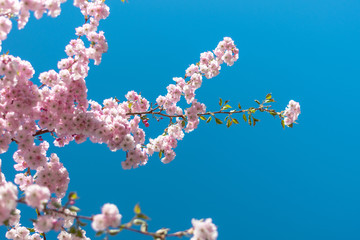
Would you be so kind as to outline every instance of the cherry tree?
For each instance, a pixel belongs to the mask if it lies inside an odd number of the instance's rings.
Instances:
[[[47,152],[51,143],[43,139],[45,135],[53,138],[52,145],[59,147],[63,147],[74,141],[79,144],[89,140],[94,143],[105,143],[111,151],[124,151],[127,159],[121,163],[123,169],[132,169],[145,165],[153,155],[158,155],[162,163],[167,164],[174,160],[178,143],[189,133],[195,130],[202,121],[204,125],[211,122],[228,127],[244,122],[254,127],[259,121],[254,114],[258,112],[271,115],[280,120],[283,127],[293,127],[300,113],[300,104],[291,99],[284,111],[277,111],[270,106],[275,100],[270,92],[261,101],[255,100],[254,107],[244,108],[239,104],[234,106],[227,100],[219,99],[219,109],[208,110],[205,104],[196,99],[196,91],[205,84],[207,79],[215,78],[225,65],[231,66],[239,59],[239,51],[231,37],[224,37],[213,50],[201,53],[199,61],[188,66],[183,76],[175,77],[153,103],[137,92],[131,90],[125,95],[125,99],[109,98],[100,103],[88,99],[86,81],[89,71],[89,65],[92,60],[96,66],[100,64],[104,53],[108,52],[108,44],[99,24],[108,17],[110,10],[105,1],[95,0],[91,1],[75,0],[74,6],[79,8],[84,17],[84,24],[75,29],[75,36],[65,48],[64,58],[59,60],[57,68],[38,74],[41,85],[33,84],[35,71],[31,63],[8,52],[0,55],[0,107],[1,111],[0,124],[1,128],[0,153],[7,152],[11,143],[17,144],[17,149],[13,154],[14,168],[18,173],[13,181],[6,178],[6,173],[0,172],[0,224],[7,228],[6,239],[46,239],[46,234],[50,231],[57,232],[59,240],[82,239],[89,239],[84,229],[87,224],[100,236],[106,239],[123,231],[130,231],[149,236],[158,240],[170,237],[189,237],[193,240],[217,239],[217,228],[210,218],[190,221],[188,229],[177,232],[170,232],[166,227],[153,232],[148,231],[148,216],[144,214],[138,204],[134,208],[134,217],[125,223],[116,205],[109,203],[103,205],[100,213],[85,217],[76,205],[78,195],[74,192],[67,193],[70,179],[67,169],[56,154]],[[61,12],[61,5],[65,0],[3,0],[0,5],[0,40],[4,41],[16,22],[19,29],[25,28],[31,13],[38,19],[45,13],[52,17],[57,17]],[[21,213],[17,205],[24,205],[35,210],[37,217],[31,226],[23,226],[20,221]],[[167,127],[155,138],[147,138],[144,129],[157,125],[149,122],[153,119],[168,122]],[[12,161],[10,158],[2,161]]]

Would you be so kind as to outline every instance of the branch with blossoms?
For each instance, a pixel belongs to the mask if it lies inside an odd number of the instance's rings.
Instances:
[[[21,234],[30,236],[30,233],[41,232],[42,234],[35,233],[31,235],[32,239],[40,239],[40,235],[46,240],[46,232],[53,230],[61,231],[57,239],[73,239],[74,236],[80,239],[89,239],[85,237],[86,232],[82,229],[88,224],[85,222],[90,221],[92,227],[96,232],[96,236],[105,236],[104,240],[116,235],[123,231],[128,231],[152,237],[156,240],[163,240],[169,237],[188,237],[193,236],[193,239],[203,239],[211,237],[210,239],[216,239],[217,235],[217,229],[210,219],[192,220],[192,227],[186,230],[170,233],[170,228],[162,228],[152,232],[148,231],[148,221],[150,218],[142,212],[139,203],[134,206],[134,217],[126,223],[121,223],[122,217],[117,207],[113,204],[106,204],[101,208],[101,213],[93,216],[82,216],[77,213],[81,210],[74,205],[78,198],[77,194],[73,192],[69,194],[67,202],[62,206],[57,200],[53,199],[49,202],[50,194],[47,188],[35,185],[33,185],[26,190],[24,198],[17,200],[17,203],[25,204],[36,209],[38,219],[34,223],[34,228],[28,228],[20,226],[16,226],[12,228],[7,232],[6,236],[9,240],[15,238]],[[5,225],[9,225],[8,221]]]
[[[142,95],[133,91],[127,93],[124,101],[114,98],[105,99],[102,105],[87,98],[86,78],[88,74],[90,61],[97,65],[101,63],[102,54],[108,51],[108,47],[104,32],[98,30],[100,20],[108,18],[110,8],[101,0],[75,0],[73,5],[79,8],[86,22],[75,29],[76,36],[65,48],[66,57],[58,61],[58,70],[50,70],[39,74],[41,85],[37,86],[32,80],[35,72],[30,62],[6,53],[0,56],[0,154],[8,151],[9,146],[12,142],[16,143],[18,148],[13,155],[15,170],[19,172],[13,182],[6,180],[4,172],[0,172],[0,224],[9,227],[5,238],[31,240],[46,239],[46,233],[50,231],[60,232],[57,239],[64,240],[90,239],[85,236],[84,221],[90,221],[93,230],[107,238],[124,230],[150,236],[157,240],[173,237],[192,236],[192,240],[216,240],[218,233],[211,219],[201,220],[192,219],[192,227],[188,230],[172,233],[166,228],[153,232],[148,231],[148,217],[142,213],[138,205],[134,208],[135,216],[128,222],[121,225],[121,215],[115,204],[105,204],[102,208],[102,213],[90,217],[77,215],[80,209],[74,205],[77,198],[76,193],[70,193],[65,204],[61,203],[67,192],[70,179],[68,171],[55,153],[47,154],[50,144],[41,137],[49,132],[54,139],[53,145],[63,147],[73,141],[80,144],[88,139],[94,143],[105,143],[111,151],[123,150],[127,158],[121,164],[124,169],[136,168],[146,164],[153,153],[158,152],[163,163],[170,163],[176,156],[175,149],[179,140],[183,139],[185,134],[195,130],[201,120],[210,123],[213,118],[216,124],[224,124],[229,127],[240,122],[236,117],[240,115],[247,124],[254,126],[260,120],[254,117],[255,112],[263,112],[279,118],[283,127],[293,127],[300,113],[299,103],[291,100],[284,111],[275,111],[270,104],[275,101],[270,93],[261,101],[255,100],[257,106],[243,109],[239,103],[234,109],[228,100],[219,100],[219,111],[206,111],[206,105],[196,98],[196,92],[203,84],[203,79],[210,79],[218,75],[223,65],[231,66],[239,59],[239,51],[231,38],[225,37],[214,50],[201,53],[199,62],[190,65],[185,71],[185,76],[173,78],[175,83],[168,86],[166,94],[158,97],[153,105]],[[38,20],[45,13],[53,17],[59,16],[61,10],[60,6],[65,0],[9,0],[0,5],[0,51],[2,41],[6,39],[12,27],[12,20],[17,20],[19,30],[26,26],[32,10]],[[140,123],[149,128],[149,118],[154,118],[159,121],[165,118],[170,122],[159,136],[146,142],[145,132]],[[20,210],[16,208],[18,204],[24,204],[36,210],[36,219],[33,219],[33,227],[27,228],[20,224]],[[180,107],[181,101],[186,102],[187,107]],[[19,189],[25,196],[19,199]],[[36,139],[42,142],[38,145]]]

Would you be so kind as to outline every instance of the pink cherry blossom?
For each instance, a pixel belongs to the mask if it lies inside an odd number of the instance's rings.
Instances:
[[[100,231],[104,230],[109,227],[118,227],[120,224],[122,216],[119,212],[117,207],[113,204],[106,203],[102,208],[102,213],[97,215],[93,216],[93,220],[91,225],[94,230],[96,231]]]
[[[192,236],[191,240],[216,240],[218,236],[217,227],[212,223],[212,219],[210,218],[205,219],[207,220],[200,220],[192,219],[193,231],[193,238]]]
[[[285,118],[284,119],[285,125],[289,126],[289,125],[293,124],[297,120],[300,113],[301,113],[300,109],[300,105],[299,103],[292,100],[291,99],[288,105],[285,110],[284,114]]]
[[[40,186],[36,184],[34,184],[26,188],[25,193],[25,200],[28,205],[41,210],[44,208],[44,204],[46,204],[50,198],[50,192],[48,188],[46,187]]]
[[[54,218],[48,215],[42,215],[37,218],[36,222],[34,222],[34,228],[37,232],[44,233],[49,232],[53,227],[55,221]]]

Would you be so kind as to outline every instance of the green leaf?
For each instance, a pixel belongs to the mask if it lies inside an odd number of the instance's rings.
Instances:
[[[269,112],[274,118],[277,114],[277,112],[276,111],[272,109],[272,110],[269,111]]]
[[[229,101],[230,100],[226,100],[224,103],[225,106]]]
[[[85,223],[79,220],[77,220],[77,222],[80,226],[84,226],[83,227],[87,225],[87,223]]]
[[[238,124],[239,124],[239,121],[235,118],[232,119],[233,123]]]
[[[57,202],[53,201],[55,202],[51,202],[51,206],[52,205],[57,208],[60,208],[61,206],[61,204]]]
[[[99,236],[103,234],[105,232],[103,231],[98,231],[95,236]]]
[[[238,104],[238,108],[241,109],[241,106],[239,102]]]
[[[79,199],[79,198],[76,192],[70,192],[68,196],[68,199],[71,200],[75,200]]]
[[[142,213],[138,213],[140,214],[137,214],[137,218],[144,219],[145,220],[149,220],[150,218],[146,215]]]
[[[227,104],[225,105],[220,109],[222,110],[226,110],[230,108],[231,108],[231,106]]]
[[[260,104],[260,101],[256,100],[253,100],[257,103]]]
[[[141,213],[141,209],[139,203],[137,203],[134,208],[134,213],[136,214],[140,214]]]
[[[206,121],[207,119],[202,115],[200,115],[200,119]]]
[[[119,229],[111,229],[108,231],[111,236],[114,236],[118,234],[121,230]]]
[[[266,95],[266,99],[268,100],[272,98],[272,94],[270,93]]]
[[[211,115],[207,120],[206,123],[209,123],[212,119]]]
[[[83,238],[83,234],[81,230],[82,229],[78,229],[75,235],[76,236],[80,238]]]
[[[70,206],[68,209],[73,212],[79,212],[80,210],[78,207],[74,206]]]
[[[283,128],[284,129],[285,129],[285,125],[284,120],[281,120],[281,124]]]
[[[253,117],[252,116],[253,122],[253,126],[255,126],[257,122],[261,121],[260,120]]]
[[[36,231],[32,228],[28,228],[28,227],[26,228],[30,231],[28,232],[34,233]]]
[[[245,114],[243,114],[243,118],[245,122],[247,122],[247,118]]]
[[[265,103],[274,102],[276,101],[273,99],[267,99],[266,98]]]
[[[250,109],[249,107],[249,111],[252,113],[255,113],[256,111],[256,109],[252,107]]]
[[[252,121],[251,117],[253,116],[249,115],[248,118],[248,122],[250,126],[252,125]]]
[[[163,151],[162,149],[159,153],[159,158],[162,158],[163,152]]]
[[[222,124],[223,122],[219,119],[215,117],[215,120],[217,124]]]
[[[142,232],[147,232],[148,230],[148,225],[149,224],[145,223],[141,225],[140,230]]]
[[[232,121],[229,119],[228,118],[226,126],[229,128],[232,124]]]
[[[164,237],[169,233],[167,232],[171,229],[165,228],[163,228],[156,231],[157,236],[158,235],[163,235]]]
[[[68,232],[72,234],[75,234],[77,230],[73,225]]]
[[[222,106],[222,102],[223,102],[221,98],[219,100],[219,106]]]
[[[184,128],[186,126],[186,122],[184,121],[182,121],[182,127]]]
[[[134,225],[141,225],[145,223],[147,223],[143,220],[139,219],[134,219],[133,222]]]

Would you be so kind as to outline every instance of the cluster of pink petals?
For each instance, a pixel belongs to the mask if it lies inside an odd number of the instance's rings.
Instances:
[[[146,147],[147,152],[150,156],[155,152],[162,152],[165,156],[160,160],[164,163],[169,163],[177,156],[173,150],[177,145],[177,140],[181,140],[183,137],[183,129],[186,132],[190,132],[197,128],[199,121],[199,114],[203,114],[206,110],[206,106],[195,99],[195,91],[202,86],[203,76],[209,79],[218,75],[221,68],[221,64],[225,62],[227,65],[231,66],[238,58],[239,51],[234,44],[233,40],[226,36],[218,45],[214,52],[205,52],[200,55],[200,62],[196,64],[191,64],[186,70],[185,78],[191,78],[186,82],[184,78],[177,77],[173,79],[177,84],[170,84],[167,88],[167,94],[164,96],[159,96],[156,100],[157,105],[166,111],[167,114],[178,119],[172,126],[176,125],[177,132],[174,137],[169,131],[165,131],[166,135],[161,135],[154,139],[150,139],[150,143]],[[187,103],[192,105],[189,108],[183,109],[177,105],[180,100],[183,95]],[[185,112],[187,123],[185,129],[181,123],[183,119],[179,118]]]
[[[17,188],[13,183],[9,182],[2,182],[0,186],[0,223],[2,223],[12,217],[12,212],[16,209],[17,203],[17,196],[18,192]]]
[[[290,125],[294,123],[295,123],[298,118],[299,114],[301,113],[300,109],[300,105],[299,103],[292,100],[290,100],[290,101],[284,112],[284,117],[285,115],[284,121],[285,125],[289,126]]]
[[[28,186],[25,191],[25,200],[26,204],[34,208],[39,208],[37,209],[41,210],[45,207],[44,206],[45,203],[46,205],[50,198],[50,192],[48,188],[46,187],[35,184]]]
[[[71,234],[65,231],[61,231],[58,236],[57,239],[60,240],[90,240],[90,238],[88,238],[84,235],[87,233],[83,230],[81,230],[82,233],[82,237],[79,237],[73,234]]]
[[[194,100],[190,108],[188,108],[185,112],[185,113],[187,117],[188,123],[185,129],[186,132],[190,132],[197,128],[197,127],[199,123],[199,119],[198,114],[202,114],[206,112],[206,108],[205,104],[197,102],[197,100]]]
[[[217,227],[212,223],[212,219],[210,218],[209,218],[205,220],[200,220],[192,219],[193,231],[193,237],[189,240],[216,240],[218,236]]]
[[[0,223],[1,225],[4,221],[9,220],[9,222],[14,224],[18,223],[20,211],[16,209],[18,196],[18,190],[16,186],[12,183],[11,182],[7,182],[4,175],[1,171],[1,158],[0,160]]]
[[[21,191],[25,191],[26,188],[34,183],[34,180],[32,176],[31,175],[27,175],[23,173],[18,173],[20,174],[16,174],[14,182],[18,185]]]
[[[63,164],[59,162],[59,159],[57,155],[53,153],[50,158],[50,160],[47,164],[43,166],[38,168],[36,173],[34,177],[36,178],[36,184],[47,187],[51,193],[55,193],[57,197],[61,198],[65,196],[68,186],[70,180],[68,171],[66,169]]]
[[[97,231],[101,231],[106,229],[110,227],[118,227],[120,224],[122,216],[119,212],[118,207],[117,209],[116,205],[107,203],[103,205],[102,209],[102,213],[97,215],[93,216],[93,220],[91,225],[94,230]]]
[[[205,52],[201,54],[200,59],[200,64],[199,66],[200,72],[204,74],[207,79],[212,78],[218,75],[221,68],[221,64],[224,62],[229,66],[233,66],[234,62],[238,60],[239,54],[238,56],[239,51],[236,47],[233,41],[230,37],[225,37],[222,42],[220,41],[217,47],[214,51],[214,55],[212,52]],[[190,76],[187,72],[187,76]]]
[[[35,233],[31,235],[30,236],[30,232],[28,228],[18,225],[16,225],[16,226],[12,228],[7,232],[5,236],[7,239],[18,240],[40,240],[42,239],[39,233]]]
[[[38,216],[37,220],[32,224],[34,224],[34,228],[36,232],[43,233],[49,232],[53,228],[55,221],[55,220],[52,216],[46,215],[40,215],[42,216]]]
[[[19,150],[16,151],[13,156],[14,159],[17,164],[14,166],[17,171],[21,171],[27,168],[34,169],[36,169],[40,167],[45,165],[47,162],[46,152],[49,146],[49,144],[45,141],[38,146],[36,146],[32,141],[31,145],[29,144],[27,150],[25,147],[21,147],[21,149],[19,145]]]
[[[7,17],[1,16],[0,17],[0,40],[2,41],[6,39],[8,34],[10,31],[12,27],[12,23]]]

